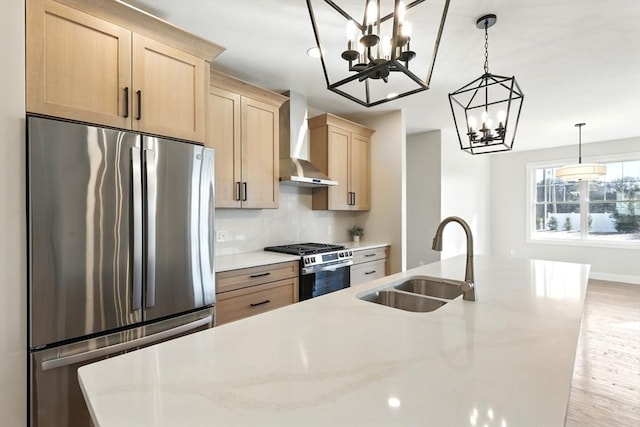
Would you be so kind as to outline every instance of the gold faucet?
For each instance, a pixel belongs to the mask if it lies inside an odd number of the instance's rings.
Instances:
[[[474,272],[473,259],[473,238],[471,229],[463,219],[455,216],[451,216],[444,219],[439,225],[433,240],[432,249],[438,251],[442,251],[442,239],[443,231],[446,225],[451,222],[456,222],[461,225],[465,232],[467,245],[466,264],[465,275],[464,282],[460,284],[464,293],[463,300],[476,301]]]

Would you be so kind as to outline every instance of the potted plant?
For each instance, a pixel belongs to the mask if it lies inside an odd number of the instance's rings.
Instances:
[[[349,231],[352,238],[354,242],[358,242],[360,241],[360,237],[363,236],[363,230],[360,226],[354,225]]]

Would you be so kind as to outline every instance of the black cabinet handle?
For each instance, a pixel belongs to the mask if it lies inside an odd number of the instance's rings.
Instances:
[[[250,275],[249,277],[251,278],[255,278],[267,276],[271,274],[270,272],[265,272],[263,273],[259,273]]]
[[[250,305],[251,307],[255,307],[269,303],[270,303],[270,300],[266,300],[262,301],[258,303],[251,303]]]
[[[354,207],[356,204],[356,193],[354,192],[351,194],[353,195],[352,204]]]
[[[124,118],[128,118],[129,116],[129,87],[125,87],[124,90],[124,95],[125,99],[124,106]]]
[[[363,274],[368,275],[373,274],[377,272],[374,270],[372,271],[366,272]]]
[[[248,197],[247,193],[248,193],[247,187],[247,183],[245,182],[243,182],[243,196],[242,201],[247,201],[247,197]]]
[[[371,257],[376,255],[375,253],[372,253],[364,255],[364,257]]]
[[[136,91],[137,98],[138,112],[136,118],[136,120],[141,120],[141,109],[142,111],[141,102],[141,90],[137,90],[139,91]]]
[[[236,182],[236,196],[235,200],[240,201],[241,199],[241,182]]]

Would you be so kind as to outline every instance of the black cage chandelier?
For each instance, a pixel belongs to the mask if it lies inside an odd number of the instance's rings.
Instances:
[[[407,17],[412,9],[426,0],[409,1],[405,4],[399,0],[364,0],[364,10],[361,6],[353,7],[360,2],[345,0],[343,8],[331,0],[307,0],[308,9],[328,89],[366,107],[370,107],[429,89],[430,82],[450,0],[434,0],[423,4],[426,12],[438,11],[430,14],[426,21],[422,14],[416,30],[416,35],[412,34],[412,24]],[[435,37],[430,63],[424,51],[416,49],[417,41],[423,41],[428,35]],[[424,81],[413,72],[419,70],[422,65],[426,76]],[[332,79],[335,75],[340,75],[336,81]]]
[[[460,144],[461,149],[471,154],[482,154],[503,151],[507,151],[512,149],[516,133],[524,96],[515,78],[491,74],[488,65],[488,29],[496,23],[497,19],[496,15],[490,14],[477,19],[476,27],[485,31],[485,51],[484,74],[449,95],[450,104]]]

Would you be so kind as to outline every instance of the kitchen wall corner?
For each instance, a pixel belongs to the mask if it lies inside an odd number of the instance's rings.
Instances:
[[[0,288],[0,396],[0,424],[8,426],[26,426],[27,402],[27,382],[26,351],[27,347],[26,254],[26,227],[25,120],[25,0],[3,0],[0,15],[0,55],[4,64],[0,69],[0,100],[0,201]]]

